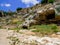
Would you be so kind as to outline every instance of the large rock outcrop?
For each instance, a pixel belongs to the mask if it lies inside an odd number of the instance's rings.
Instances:
[[[46,20],[55,19],[55,11],[52,4],[49,4],[42,7],[39,10],[37,8],[36,15],[31,16],[30,19],[28,18],[28,21],[26,20],[25,23],[23,23],[22,27],[26,26],[26,27],[29,27],[30,25],[33,25],[33,24],[40,24],[47,21]],[[30,22],[28,23],[28,22]],[[32,17],[32,18],[31,18]],[[32,21],[31,20],[32,20]],[[27,22],[26,21],[27,21]],[[29,25],[29,26],[28,25]]]

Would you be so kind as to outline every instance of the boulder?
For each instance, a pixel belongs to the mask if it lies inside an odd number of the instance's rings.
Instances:
[[[27,20],[22,24],[22,28],[27,29],[28,29],[30,25],[30,21],[28,20]]]
[[[27,29],[29,29],[29,27],[36,24],[36,20],[27,20],[22,24],[22,28]]]

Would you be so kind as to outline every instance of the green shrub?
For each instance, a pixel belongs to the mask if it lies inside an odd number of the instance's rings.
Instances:
[[[57,27],[57,25],[53,24],[51,25],[36,25],[29,28],[31,29],[35,29],[37,30],[32,30],[32,32],[38,32],[44,34],[50,34],[58,32]]]
[[[48,0],[49,3],[52,3],[56,0]]]
[[[17,11],[22,10],[22,8],[18,8],[16,9]]]
[[[57,27],[55,24],[53,27],[52,25],[52,28],[55,33],[58,32]]]
[[[41,4],[46,3],[49,1],[47,0],[42,0],[41,3]]]
[[[42,0],[41,3],[41,4],[48,3],[52,3],[56,0]]]

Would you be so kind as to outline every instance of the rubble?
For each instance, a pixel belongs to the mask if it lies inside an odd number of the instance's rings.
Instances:
[[[40,45],[60,45],[60,38],[56,37],[58,38],[52,36],[52,37],[47,36],[43,37],[34,36],[25,34],[25,33],[20,34],[15,32],[13,32],[15,33],[11,32],[11,30],[9,35],[11,36],[10,34],[14,33],[13,34],[15,35],[12,35],[12,37],[14,37],[18,38],[20,42],[19,43],[18,45],[22,45],[20,44],[27,45],[32,45],[30,44],[34,45],[32,44],[37,45],[35,44]],[[30,32],[26,30],[23,32],[27,31],[25,32]],[[22,32],[21,30],[20,32]]]

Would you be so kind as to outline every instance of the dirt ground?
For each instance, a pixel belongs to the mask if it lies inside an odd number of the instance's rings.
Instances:
[[[60,44],[60,40],[59,39],[60,39],[60,35],[55,35],[55,34],[50,35],[50,37],[43,37],[41,38],[41,37],[35,36],[35,33],[32,32],[28,30],[20,30],[19,32],[21,33],[18,33],[13,31],[14,30],[0,29],[0,45],[12,45],[9,43],[11,40],[6,37],[9,37],[9,36],[17,37],[18,39],[22,41],[18,45],[25,45],[25,43],[23,43],[24,41],[27,42],[27,43],[32,40],[33,41],[36,40],[36,41],[40,41],[41,40],[42,41],[41,39],[44,39],[45,40],[47,38],[52,40],[52,42],[57,43],[59,41],[59,43],[58,44]],[[52,39],[54,38],[54,40],[56,40],[56,42],[53,41]],[[30,45],[30,44],[26,44],[26,45]],[[56,38],[58,38],[56,39]],[[44,39],[45,38],[45,39]],[[28,42],[27,41],[28,41]],[[43,42],[44,42],[44,41]],[[41,42],[40,42],[41,43]],[[47,44],[47,43],[46,43]],[[53,44],[53,43],[52,43]],[[38,45],[38,44],[37,44]],[[57,45],[57,44],[56,45]]]
[[[0,45],[9,45],[9,40],[7,38],[8,35],[7,30],[1,29],[0,30]]]

